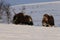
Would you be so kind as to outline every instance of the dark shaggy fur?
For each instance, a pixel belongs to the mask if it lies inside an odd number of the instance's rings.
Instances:
[[[23,24],[24,18],[24,14],[22,13],[17,13],[19,14],[14,15],[13,19],[13,23],[16,24]]]
[[[24,13],[19,13],[15,15],[14,15],[13,19],[13,23],[16,24],[24,24],[29,25],[33,25],[33,23],[32,18],[28,15],[24,15]]]
[[[48,14],[44,14],[44,15],[42,22],[42,26],[46,26],[47,27],[56,25],[54,23],[54,17],[51,15],[50,17]],[[46,22],[46,19],[44,18],[45,16],[48,20]]]
[[[54,17],[51,15],[49,19],[49,24],[52,26],[56,25],[54,23]]]
[[[33,25],[33,23],[32,19],[29,15],[25,15],[25,20],[24,18],[25,22],[24,20],[25,24],[32,25]]]

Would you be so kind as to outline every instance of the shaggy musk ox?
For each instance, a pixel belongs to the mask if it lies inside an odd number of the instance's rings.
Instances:
[[[15,15],[14,15],[13,19],[13,23],[16,24],[24,24],[29,25],[33,25],[33,23],[32,18],[28,15],[24,15],[24,13],[19,13]]]
[[[48,27],[56,25],[54,23],[54,19],[52,15],[51,16],[47,14],[45,14],[43,15],[42,26]]]

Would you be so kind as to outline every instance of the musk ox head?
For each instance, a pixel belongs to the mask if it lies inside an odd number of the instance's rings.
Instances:
[[[13,18],[13,22],[14,24],[18,24],[23,23],[24,19],[23,21],[24,17],[24,13],[17,13],[19,14],[15,14]]]

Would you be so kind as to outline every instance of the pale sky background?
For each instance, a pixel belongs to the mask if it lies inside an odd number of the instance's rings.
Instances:
[[[14,5],[23,4],[34,3],[46,2],[56,1],[60,1],[60,0],[5,0],[6,2],[12,4],[10,5]]]

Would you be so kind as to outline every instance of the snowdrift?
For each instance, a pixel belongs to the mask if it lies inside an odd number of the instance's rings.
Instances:
[[[60,40],[60,28],[58,27],[46,27],[34,26],[23,25],[19,25],[9,24],[0,24],[0,40]]]

